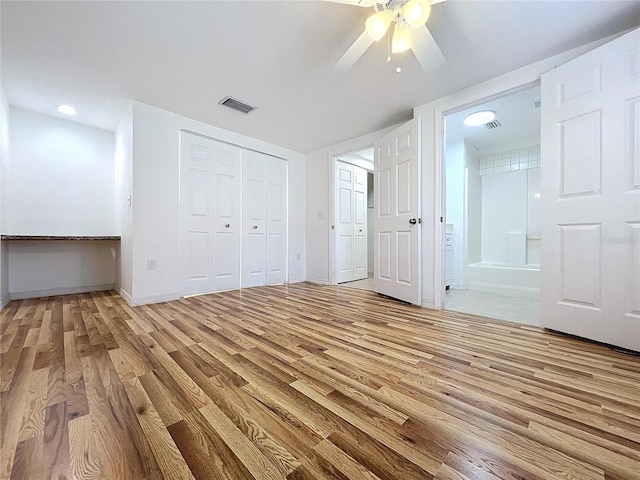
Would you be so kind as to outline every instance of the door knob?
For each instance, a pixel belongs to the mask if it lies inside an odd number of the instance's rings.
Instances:
[[[258,228],[256,224],[255,226],[254,224],[253,229],[257,229]]]
[[[411,218],[409,221],[409,222],[411,225],[415,225],[417,223],[417,219],[415,218]]]
[[[231,227],[229,226],[231,225],[227,223],[225,226],[227,228]]]

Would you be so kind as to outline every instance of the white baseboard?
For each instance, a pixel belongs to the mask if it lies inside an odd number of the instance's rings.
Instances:
[[[126,303],[130,306],[132,305],[132,298],[130,294],[122,288],[120,288],[118,294],[124,299]]]
[[[0,301],[0,311],[9,303],[11,299],[9,295],[7,294],[5,298],[1,298]]]
[[[54,288],[50,289],[15,292],[9,292],[9,296],[11,300],[34,298],[63,295],[101,291],[114,289],[114,283],[110,284],[90,285],[72,287]]]
[[[328,279],[307,279],[308,282],[321,285],[330,285]]]
[[[167,294],[144,297],[136,297],[132,298],[123,297],[128,304],[133,307],[145,305],[149,304],[160,303],[170,301],[177,300],[181,298],[180,294],[177,292]]]

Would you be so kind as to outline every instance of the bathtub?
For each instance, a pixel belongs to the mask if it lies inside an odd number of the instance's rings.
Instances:
[[[540,293],[540,265],[511,266],[507,264],[501,264],[485,262],[481,262],[467,265],[467,289],[514,296],[532,297],[538,297]]]

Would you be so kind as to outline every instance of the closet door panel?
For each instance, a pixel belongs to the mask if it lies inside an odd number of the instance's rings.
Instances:
[[[182,286],[181,295],[190,295],[239,288],[240,284],[240,226],[241,173],[242,149],[204,137],[186,132],[180,132],[180,245]]]
[[[262,285],[266,284],[266,220],[266,156],[261,153],[245,150],[243,161],[243,201],[242,205],[243,213],[242,260],[242,287],[249,287]]]
[[[240,208],[241,200],[242,149],[238,147],[219,142],[211,141],[214,146],[213,153],[215,177],[214,184],[214,211],[213,226],[215,234],[213,243],[214,285],[214,291],[237,289],[240,285],[240,256],[241,212]]]
[[[266,160],[267,168],[267,193],[266,197],[267,211],[267,230],[268,234],[266,247],[267,273],[266,284],[276,284],[286,282],[287,278],[287,168],[287,162],[278,158],[267,156]]]
[[[214,173],[213,160],[213,148],[209,140],[182,132],[180,139],[180,241],[181,263],[181,294],[186,295],[196,294],[213,290],[213,265],[211,256],[212,238],[212,229],[213,177]]]

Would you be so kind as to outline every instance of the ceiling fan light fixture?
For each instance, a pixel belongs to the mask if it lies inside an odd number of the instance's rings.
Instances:
[[[466,116],[464,119],[464,124],[468,126],[477,126],[484,125],[494,120],[496,116],[494,111],[485,110],[483,111],[478,111]]]
[[[410,27],[406,24],[401,24],[399,23],[395,25],[394,33],[392,39],[392,53],[400,53],[407,50],[411,48],[411,42]]]
[[[366,30],[371,39],[375,41],[380,40],[384,36],[388,29],[390,25],[392,20],[392,16],[390,11],[385,9],[370,16],[366,21]]]
[[[409,0],[402,8],[402,15],[405,20],[411,27],[415,28],[425,24],[429,17],[431,12],[431,3],[427,0]]]

